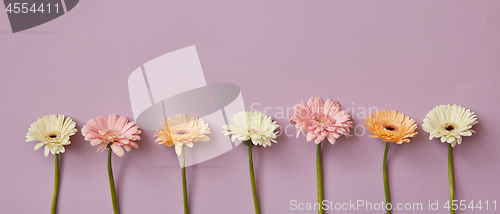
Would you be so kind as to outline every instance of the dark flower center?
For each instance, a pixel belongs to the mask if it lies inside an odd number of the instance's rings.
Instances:
[[[395,131],[397,128],[395,126],[391,125],[386,125],[383,127],[387,130],[391,131]]]
[[[452,125],[446,125],[445,129],[448,131],[451,131],[455,129],[456,128]]]
[[[50,141],[55,141],[59,140],[60,134],[58,131],[52,131],[48,133],[45,136],[46,139]]]

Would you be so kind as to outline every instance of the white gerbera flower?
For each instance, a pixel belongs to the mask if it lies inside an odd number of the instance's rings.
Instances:
[[[40,141],[40,143],[36,144],[34,148],[36,151],[45,144],[45,149],[44,154],[47,158],[49,151],[53,154],[65,153],[64,145],[69,145],[70,143],[69,138],[77,132],[76,124],[70,117],[66,117],[66,119],[64,115],[60,115],[50,114],[38,119],[36,122],[32,123],[26,136],[26,142],[33,141]]]
[[[232,124],[225,125],[223,126],[224,130],[223,133],[226,135],[232,134],[231,141],[234,141],[236,139],[243,141],[251,140],[254,145],[271,146],[271,142],[277,143],[276,139],[278,131],[274,132],[279,126],[273,121],[271,117],[263,114],[259,112],[249,111],[251,112],[242,112],[234,114],[230,119]]]
[[[475,114],[468,109],[465,108],[458,105],[449,105],[441,105],[436,107],[428,113],[423,121],[424,122],[422,126],[424,131],[430,133],[429,139],[437,138],[441,138],[441,142],[445,142],[450,143],[453,148],[457,144],[461,144],[462,140],[462,136],[471,136],[475,131],[471,130],[471,127],[478,122]]]

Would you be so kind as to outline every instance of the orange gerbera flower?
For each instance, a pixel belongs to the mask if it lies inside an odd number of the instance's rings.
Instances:
[[[370,135],[370,137],[379,138],[387,142],[393,142],[397,144],[401,144],[404,142],[409,142],[410,140],[408,138],[416,136],[417,132],[415,132],[417,125],[414,120],[400,112],[396,112],[395,110],[389,111],[383,110],[379,112],[376,112],[365,119],[365,125],[369,131],[375,135]]]

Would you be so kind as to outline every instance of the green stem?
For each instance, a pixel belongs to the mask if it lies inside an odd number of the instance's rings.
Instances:
[[[319,205],[318,214],[323,214],[324,212],[323,208],[322,210],[323,194],[323,184],[322,167],[321,148],[321,141],[317,146],[316,164],[317,168],[317,196]]]
[[[252,150],[253,146],[249,146],[248,148],[249,162],[250,176],[251,180],[252,190],[254,202],[255,212],[256,214],[260,214],[260,210],[259,203],[257,195],[255,179],[254,174],[253,159],[252,154]]]
[[[113,209],[114,214],[119,214],[119,210],[118,203],[116,195],[115,185],[114,180],[112,169],[111,157],[112,155],[112,149],[110,148],[108,148],[108,162],[107,160],[108,174],[110,187],[111,195],[112,199]]]
[[[391,203],[390,200],[390,196],[388,179],[387,166],[387,157],[390,145],[390,142],[386,142],[385,153],[384,152],[383,169],[384,187],[385,191],[386,207],[386,213],[389,214],[391,213],[391,210],[387,209],[387,204]],[[392,204],[391,207],[389,208],[392,208]]]
[[[451,144],[448,143],[448,157],[449,179],[450,197],[450,207],[454,207],[451,205],[454,204],[454,185],[453,160],[452,148]],[[453,214],[455,214],[455,210],[451,209],[450,208],[450,213]]]
[[[187,214],[189,213],[188,209],[188,205],[187,188],[186,176],[185,165],[185,159],[184,148],[182,148],[181,156],[182,160],[181,159],[182,175],[183,193],[184,209],[184,213]]]
[[[52,202],[51,210],[51,214],[55,214],[56,213],[57,203],[58,194],[59,186],[59,159],[58,154],[55,154],[55,171],[54,186]]]

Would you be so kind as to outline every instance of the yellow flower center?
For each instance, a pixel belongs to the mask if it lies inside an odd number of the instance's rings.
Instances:
[[[320,124],[323,124],[328,122],[328,118],[326,118],[323,116],[314,116],[313,119],[314,121]],[[335,123],[335,121],[332,122]]]
[[[106,141],[111,143],[117,140],[119,136],[119,133],[115,130],[105,130],[103,131],[99,131],[99,133],[102,139]]]

